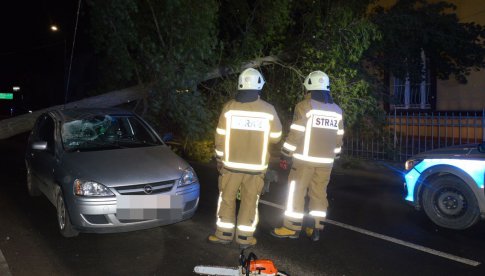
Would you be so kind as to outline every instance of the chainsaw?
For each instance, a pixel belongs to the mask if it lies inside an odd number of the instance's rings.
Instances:
[[[230,276],[254,276],[258,275],[265,276],[290,276],[284,272],[277,270],[273,262],[273,261],[265,259],[257,259],[256,255],[251,252],[246,259],[244,254],[244,250],[242,250],[239,259],[240,263],[238,267],[207,266],[201,265],[194,267],[194,273],[201,275],[207,275]]]

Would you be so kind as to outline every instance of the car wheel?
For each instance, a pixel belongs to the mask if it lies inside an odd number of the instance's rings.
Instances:
[[[41,195],[41,193],[38,187],[36,182],[34,182],[30,166],[28,165],[26,165],[27,172],[26,173],[27,177],[26,182],[27,180],[27,186],[28,194],[32,197],[36,197]]]
[[[61,235],[65,237],[73,237],[78,236],[79,232],[73,228],[72,223],[71,225],[69,214],[67,209],[66,206],[63,195],[61,190],[59,189],[58,193],[57,194],[57,205],[56,203],[57,211],[57,217],[58,225]]]
[[[425,189],[423,193],[423,207],[428,217],[436,224],[443,227],[453,229],[465,229],[477,222],[480,214],[476,197],[473,192],[464,181],[457,177],[449,175],[446,175],[433,180]]]

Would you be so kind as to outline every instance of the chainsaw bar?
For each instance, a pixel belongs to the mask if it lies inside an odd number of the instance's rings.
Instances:
[[[201,275],[207,275],[228,276],[239,276],[241,275],[240,270],[240,268],[233,267],[229,267],[209,266],[203,266],[199,265],[194,267],[194,272]]]

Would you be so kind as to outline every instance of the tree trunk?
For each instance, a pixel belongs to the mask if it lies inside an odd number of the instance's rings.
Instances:
[[[5,139],[21,133],[26,132],[31,130],[37,118],[43,113],[50,110],[66,108],[95,108],[112,107],[133,101],[141,99],[147,95],[147,92],[150,86],[144,86],[141,85],[127,88],[84,99],[79,101],[69,103],[65,105],[59,105],[36,111],[32,113],[22,115],[7,119],[0,120],[0,139]],[[268,56],[266,57],[258,58],[242,65],[238,69],[233,69],[226,67],[221,67],[212,71],[207,74],[202,81],[205,81],[216,78],[224,77],[231,74],[239,73],[245,69],[262,66],[278,62],[278,58],[274,56]]]
[[[228,67],[220,67],[216,69],[215,69],[207,74],[206,75],[202,81],[206,81],[212,79],[223,77],[233,74],[238,73],[248,68],[253,68],[267,65],[272,64],[280,62],[279,61],[278,57],[274,56],[265,56],[267,57],[263,57],[252,60],[242,65],[238,68],[236,69],[232,69]]]
[[[0,139],[5,139],[24,132],[30,131],[34,124],[36,119],[43,113],[50,110],[66,108],[94,108],[111,107],[137,100],[143,97],[146,92],[146,87],[141,86],[137,86],[111,92],[104,94],[69,103],[65,105],[58,105],[36,111],[32,113],[20,115],[9,119],[0,120]]]

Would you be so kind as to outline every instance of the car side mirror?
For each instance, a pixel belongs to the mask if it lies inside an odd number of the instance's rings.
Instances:
[[[38,141],[40,142],[36,142],[32,143],[32,149],[37,150],[43,151],[47,149],[47,142],[45,141]]]
[[[485,153],[485,143],[480,143],[482,144],[479,144],[477,148],[480,153]]]

